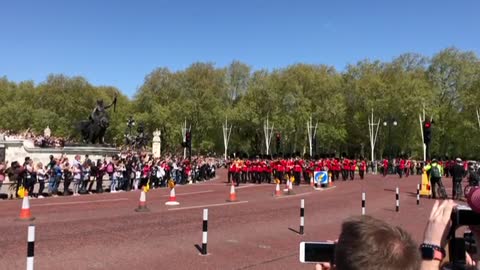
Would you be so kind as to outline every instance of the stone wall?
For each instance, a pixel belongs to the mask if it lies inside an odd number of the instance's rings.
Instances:
[[[88,154],[91,160],[103,159],[105,156],[110,158],[112,156],[121,153],[116,148],[91,145],[89,146],[66,146],[62,148],[45,148],[35,147],[33,141],[29,140],[11,140],[9,141],[0,141],[0,149],[5,148],[5,161],[11,162],[14,161],[18,161],[21,163],[24,161],[25,157],[29,157],[34,160],[35,163],[40,162],[46,164],[49,160],[49,156],[52,155],[56,157],[60,157],[60,155],[65,154],[69,159],[73,159],[75,155],[80,155],[83,157]]]

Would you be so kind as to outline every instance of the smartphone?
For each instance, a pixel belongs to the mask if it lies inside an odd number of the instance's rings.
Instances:
[[[328,262],[333,263],[334,261],[335,247],[335,243],[331,242],[301,242],[300,245],[299,259],[301,263],[311,263]]]

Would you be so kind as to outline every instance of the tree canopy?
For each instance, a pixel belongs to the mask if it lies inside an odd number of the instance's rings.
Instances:
[[[263,125],[267,118],[275,125],[274,133],[281,133],[281,144],[279,150],[272,141],[273,152],[291,153],[298,152],[303,153],[308,147],[306,123],[312,117],[314,123],[318,122],[316,152],[369,156],[368,118],[374,109],[374,117],[381,122],[376,151],[377,157],[386,155],[387,145],[394,154],[422,157],[422,143],[419,120],[419,115],[425,106],[427,117],[434,119],[432,147],[433,156],[449,156],[480,157],[476,137],[480,132],[476,114],[480,100],[480,61],[475,53],[448,47],[430,58],[411,53],[401,55],[389,62],[365,60],[349,65],[341,72],[328,65],[297,64],[273,70],[254,70],[247,64],[235,61],[226,67],[217,67],[212,63],[194,63],[184,70],[174,72],[166,68],[157,68],[147,75],[132,99],[127,97],[114,87],[92,85],[83,77],[69,77],[62,75],[51,75],[43,82],[37,85],[30,81],[16,83],[0,77],[0,129],[20,132],[29,128],[40,134],[48,124],[53,135],[80,139],[74,126],[77,122],[88,117],[97,99],[103,99],[107,104],[118,94],[117,112],[110,112],[111,122],[107,135],[107,141],[122,143],[128,116],[133,115],[137,122],[142,122],[150,133],[159,128],[162,132],[162,147],[168,151],[180,151],[181,129],[185,119],[192,130],[192,140],[194,152],[207,153],[223,153],[222,123],[227,119],[233,126],[229,149],[254,154],[265,152]],[[397,122],[397,126],[388,125],[393,119]]]

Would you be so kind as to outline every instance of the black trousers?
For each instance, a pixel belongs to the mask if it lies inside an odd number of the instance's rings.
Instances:
[[[103,175],[100,175],[96,177],[96,192],[99,193],[103,193]]]
[[[231,181],[232,175],[233,177],[233,172],[231,172],[229,171],[227,175],[227,182],[230,183]]]
[[[365,171],[363,170],[359,170],[359,174],[361,179],[364,179],[364,175]]]
[[[284,173],[282,172],[277,171],[277,177],[281,184],[282,182],[283,184],[284,177]]]
[[[462,189],[462,185],[461,180],[453,179],[452,182],[452,199],[457,200],[461,199],[461,198],[463,194]]]
[[[87,191],[90,192],[91,192],[94,182],[95,182],[94,179],[90,179],[92,180],[89,180],[88,188]]]
[[[154,187],[159,187],[159,178],[155,176],[152,176],[151,178],[153,188]]]
[[[69,187],[72,181],[72,178],[70,177],[66,177],[64,180],[64,190],[63,192],[64,196],[68,195],[69,193]]]
[[[432,198],[435,199],[437,198],[437,188],[436,186],[438,185],[438,191],[441,193],[439,194],[438,194],[442,199],[446,199],[447,197],[447,193],[446,195],[445,188],[441,180],[441,178],[432,178],[430,179],[432,191]]]
[[[263,172],[256,172],[256,181],[258,184],[262,184],[261,183],[263,180]]]
[[[42,195],[45,187],[45,180],[39,180],[38,183],[39,181],[39,186],[38,195]]]
[[[342,169],[342,177],[343,181],[346,181],[348,177],[349,171],[348,171],[344,169]]]
[[[354,170],[350,170],[349,172],[350,176],[350,180],[354,180],[355,172]]]
[[[269,183],[271,183],[271,173],[269,172],[264,172],[264,180]]]
[[[35,179],[33,178],[27,178],[26,180],[25,178],[24,184],[25,186],[23,187],[27,190],[28,194],[30,197],[33,196],[33,192],[35,183]]]
[[[233,174],[233,180],[237,186],[239,186],[240,180],[240,173],[237,172]]]

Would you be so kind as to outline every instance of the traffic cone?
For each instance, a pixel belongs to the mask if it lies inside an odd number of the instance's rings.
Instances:
[[[231,187],[230,192],[229,199],[227,199],[227,202],[234,202],[238,201],[236,195],[235,189],[235,185],[232,184]]]
[[[28,192],[25,192],[22,203],[22,206],[20,214],[17,220],[24,221],[31,221],[35,219],[36,218],[31,215],[29,201]]]
[[[315,188],[315,185],[313,176],[310,176],[310,186],[313,188]]]
[[[293,191],[293,183],[290,181],[288,181],[288,190],[287,195],[291,195],[295,194]]]
[[[277,182],[274,195],[276,197],[282,196],[281,189],[280,191],[280,186],[279,182]]]
[[[331,174],[330,172],[328,175],[328,187],[332,187],[333,185]]]
[[[134,210],[137,212],[146,212],[151,211],[147,208],[146,203],[146,192],[142,189],[141,193],[138,207]]]
[[[166,205],[171,205],[169,206],[179,205],[180,203],[176,201],[175,189],[173,186],[170,190],[169,202],[168,200],[165,204]]]

